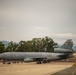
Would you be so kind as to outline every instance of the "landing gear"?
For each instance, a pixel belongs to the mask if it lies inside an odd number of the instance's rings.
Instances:
[[[47,63],[47,60],[45,59],[44,58],[43,63]]]
[[[10,60],[8,63],[7,61],[7,64],[11,64]]]
[[[7,63],[3,61],[3,64],[5,64]]]
[[[3,60],[3,64],[11,64],[11,62],[9,61]]]
[[[42,60],[40,59],[38,59],[36,63],[38,64],[42,64]]]
[[[2,64],[6,64],[6,61],[5,60],[1,61],[4,63]]]
[[[46,63],[49,62],[45,59],[38,59],[36,63],[39,64]]]

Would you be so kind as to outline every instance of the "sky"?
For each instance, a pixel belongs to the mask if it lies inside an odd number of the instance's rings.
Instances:
[[[31,40],[33,38],[42,38],[46,36],[50,37],[51,38],[56,42],[60,44],[61,44],[67,40],[67,39],[71,39],[73,40],[75,45],[76,45],[76,0],[0,0],[0,40],[2,40],[13,41],[18,42],[22,40],[27,41],[27,40]]]

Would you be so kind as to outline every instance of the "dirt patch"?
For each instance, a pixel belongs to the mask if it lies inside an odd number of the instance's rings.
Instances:
[[[26,63],[12,64],[1,64],[0,62],[0,74],[3,75],[45,75],[49,73],[51,73],[51,74],[58,71],[71,67],[73,64],[74,63],[64,63],[66,62],[62,63],[64,62],[57,63],[59,62],[54,62],[43,64],[37,64],[34,62],[30,63]]]

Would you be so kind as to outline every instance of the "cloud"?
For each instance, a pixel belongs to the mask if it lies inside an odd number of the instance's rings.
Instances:
[[[52,38],[56,41],[55,42],[62,44],[68,39],[72,39],[75,45],[76,45],[76,35],[71,33],[59,33],[55,34],[51,34]]]
[[[76,38],[76,35],[71,33],[59,33],[57,34],[51,34],[55,37],[66,38],[74,38],[72,39]]]
[[[47,36],[57,39],[60,43],[63,40],[70,38],[71,39],[75,39],[76,42],[76,31],[75,33],[76,27],[76,1],[74,0],[55,0],[57,1],[51,0],[30,0],[32,1],[26,0],[18,0],[20,1],[14,0],[16,1],[12,0],[13,1],[6,0],[8,1],[4,0],[1,0],[0,3],[0,31],[1,29],[0,33],[1,39],[10,40],[8,39],[18,41],[22,39],[22,40],[26,40],[26,39],[28,40],[34,37],[43,37]]]
[[[2,30],[6,29],[6,27],[0,27],[0,30]]]

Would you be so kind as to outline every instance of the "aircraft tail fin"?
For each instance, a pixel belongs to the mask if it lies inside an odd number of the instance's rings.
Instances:
[[[72,50],[73,44],[74,44],[72,40],[73,39],[68,39],[61,47],[61,48],[68,49]]]

